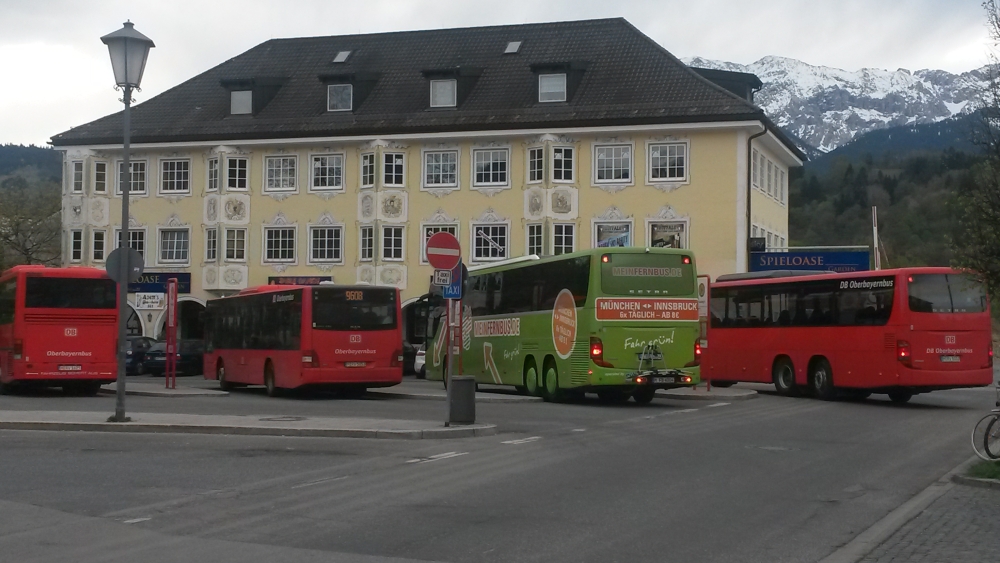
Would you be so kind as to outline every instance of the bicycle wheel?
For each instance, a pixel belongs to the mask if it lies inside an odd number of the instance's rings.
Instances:
[[[996,435],[992,439],[992,445],[988,447],[991,442],[989,437],[991,432],[995,435],[1000,431],[1000,423],[995,422],[1000,418],[1000,412],[995,412],[985,416],[978,421],[973,430],[971,436],[971,440],[974,451],[978,457],[986,461],[993,461],[998,458],[993,454],[1000,454],[1000,444]]]
[[[985,432],[984,439],[984,450],[988,457],[994,460],[1000,459],[1000,414],[994,416],[987,426]]]

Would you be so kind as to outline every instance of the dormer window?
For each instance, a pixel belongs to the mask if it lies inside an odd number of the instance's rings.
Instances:
[[[520,41],[510,41],[505,49],[504,54],[516,54],[519,50],[522,42]]]
[[[457,80],[453,79],[445,80],[430,80],[430,106],[433,108],[456,107],[457,103]]]
[[[230,114],[233,115],[252,114],[253,110],[253,98],[251,90],[233,90],[231,93],[231,107]]]
[[[344,63],[350,55],[352,51],[339,51],[335,57],[332,63]]]
[[[539,74],[538,78],[539,92],[539,102],[565,102],[567,98],[567,87],[566,74],[561,73],[559,74]]]
[[[352,110],[353,98],[353,86],[350,84],[330,84],[328,87],[328,111],[348,111]]]

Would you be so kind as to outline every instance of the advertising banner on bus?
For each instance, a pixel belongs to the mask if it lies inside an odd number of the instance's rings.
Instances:
[[[596,298],[595,303],[596,320],[665,321],[699,321],[699,304],[697,299],[645,298]]]

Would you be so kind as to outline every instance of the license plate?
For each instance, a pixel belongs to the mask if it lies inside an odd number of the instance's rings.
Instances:
[[[641,361],[662,360],[663,358],[662,353],[641,353],[637,354],[639,360]]]
[[[653,377],[651,381],[655,384],[675,383],[675,377]]]
[[[81,371],[82,367],[81,365],[59,365],[58,368],[59,371]]]
[[[365,367],[367,363],[365,362],[345,362],[345,367],[350,368]]]
[[[954,355],[942,355],[941,358],[941,362],[946,363],[956,363],[960,362],[960,356]]]

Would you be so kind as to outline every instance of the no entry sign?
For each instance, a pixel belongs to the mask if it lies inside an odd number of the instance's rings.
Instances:
[[[435,269],[444,270],[451,270],[455,268],[461,258],[459,242],[455,236],[446,232],[437,232],[428,239],[426,252],[428,261]]]

